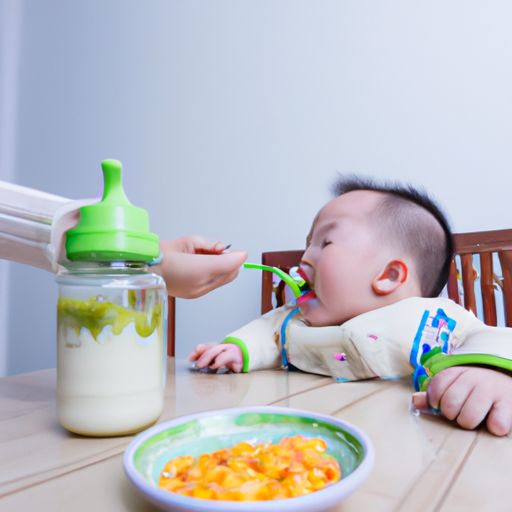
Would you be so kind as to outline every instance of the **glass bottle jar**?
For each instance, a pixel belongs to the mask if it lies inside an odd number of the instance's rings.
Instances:
[[[144,263],[132,264],[110,262],[76,264],[56,276],[59,288],[57,338],[57,393],[58,415],[61,425],[70,431],[87,436],[105,436],[129,434],[142,430],[156,421],[162,412],[163,405],[166,367],[167,311],[167,296],[165,284],[161,277],[148,271]]]

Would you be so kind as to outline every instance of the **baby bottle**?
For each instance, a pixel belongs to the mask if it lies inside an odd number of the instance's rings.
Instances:
[[[69,431],[88,436],[108,436],[134,433],[147,427],[158,419],[163,407],[165,379],[167,294],[164,279],[148,270],[148,265],[160,255],[158,236],[150,232],[147,211],[132,205],[125,195],[122,184],[121,163],[114,160],[104,160],[102,164],[104,180],[103,200],[95,204],[81,207],[79,224],[66,233],[66,254],[69,262],[56,278],[59,286],[57,339],[57,401],[59,422]]]

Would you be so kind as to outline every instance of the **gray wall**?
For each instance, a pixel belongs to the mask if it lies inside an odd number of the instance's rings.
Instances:
[[[18,183],[75,198],[95,196],[101,191],[99,161],[110,156],[124,161],[126,190],[133,203],[149,209],[153,229],[165,238],[198,232],[249,250],[251,261],[258,261],[261,251],[301,247],[313,215],[328,197],[328,187],[339,170],[408,181],[429,188],[446,207],[456,231],[511,227],[511,214],[504,214],[511,189],[512,77],[512,4],[506,1],[438,1],[424,2],[364,0],[156,1],[142,2],[91,0],[85,1],[43,0],[39,2],[0,0],[4,7],[0,29],[10,25],[13,1],[20,5],[20,51],[12,42],[1,49],[0,57],[18,55],[11,67],[17,76],[17,89],[4,94],[4,102],[15,102],[16,114],[11,121],[15,137],[0,139],[13,153],[10,178]],[[9,264],[9,281],[0,283],[1,310],[9,313],[3,341],[5,370],[10,374],[55,365],[54,337],[56,288],[52,276],[17,264]],[[195,301],[178,301],[177,332],[178,356],[183,356],[198,342],[219,340],[228,332],[259,313],[259,274],[245,270],[236,282]],[[6,76],[1,75],[0,86],[5,88]]]

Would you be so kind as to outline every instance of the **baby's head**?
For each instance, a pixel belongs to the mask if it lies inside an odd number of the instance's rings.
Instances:
[[[327,203],[316,216],[307,239],[307,247],[300,265],[315,293],[316,297],[301,304],[301,310],[306,321],[314,326],[338,325],[358,315],[412,296],[434,297],[439,295],[447,280],[453,249],[452,235],[447,220],[437,205],[424,193],[410,186],[391,184],[377,184],[370,180],[353,177],[339,179],[334,186],[336,197]]]

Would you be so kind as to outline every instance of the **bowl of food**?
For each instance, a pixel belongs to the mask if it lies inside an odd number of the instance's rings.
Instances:
[[[361,485],[368,476],[373,466],[373,447],[365,434],[356,427],[337,418],[301,410],[269,406],[215,410],[177,418],[154,426],[136,436],[125,451],[123,462],[126,475],[131,482],[148,500],[161,509],[170,511],[231,512],[284,512],[323,511],[338,504]]]

